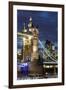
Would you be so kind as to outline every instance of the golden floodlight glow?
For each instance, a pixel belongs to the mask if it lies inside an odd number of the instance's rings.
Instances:
[[[31,29],[30,27],[29,31],[33,30]]]
[[[53,68],[53,65],[50,65],[50,68]]]
[[[23,43],[25,46],[26,39],[27,38],[23,37]]]
[[[27,32],[27,29],[24,29],[24,32]]]
[[[35,46],[33,46],[33,52],[36,52],[37,51],[37,47]]]
[[[29,40],[31,40],[32,36],[29,36]]]

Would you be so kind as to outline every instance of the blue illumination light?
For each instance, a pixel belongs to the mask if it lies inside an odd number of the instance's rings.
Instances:
[[[25,67],[28,66],[28,63],[25,63],[21,64],[21,67]]]
[[[28,63],[23,63],[19,66],[21,67],[21,72],[23,76],[28,76],[29,68],[29,67]]]

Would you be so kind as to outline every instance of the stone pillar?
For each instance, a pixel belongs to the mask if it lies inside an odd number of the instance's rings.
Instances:
[[[32,48],[33,46],[32,55],[32,60],[38,59],[38,37],[33,37],[33,44]]]

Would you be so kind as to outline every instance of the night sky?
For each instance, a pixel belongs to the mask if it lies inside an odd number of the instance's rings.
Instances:
[[[57,37],[58,25],[57,26],[58,22],[57,24],[58,20],[57,22],[58,18],[58,13],[57,12],[45,11],[35,11],[21,10],[17,10],[17,29],[18,33],[20,31],[22,31],[24,23],[26,23],[26,29],[27,27],[29,22],[29,18],[32,17],[33,23],[38,29],[39,31],[39,37],[41,41],[48,40],[53,41],[51,42],[56,42],[57,44],[57,39],[58,35]]]

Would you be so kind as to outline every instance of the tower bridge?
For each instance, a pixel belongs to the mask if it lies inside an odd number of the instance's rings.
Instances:
[[[19,59],[21,59],[21,64],[29,60],[30,60],[29,67],[30,74],[31,74],[35,75],[33,74],[37,75],[35,74],[42,75],[43,75],[44,70],[46,74],[46,71],[43,69],[47,67],[45,66],[49,66],[50,69],[51,65],[54,67],[54,72],[56,72],[55,67],[56,69],[55,65],[56,67],[58,63],[56,59],[54,58],[56,57],[52,57],[50,53],[48,51],[43,45],[41,41],[40,41],[38,37],[39,36],[39,32],[38,29],[34,26],[32,22],[32,18],[30,16],[28,27],[28,28],[27,30],[24,23],[24,27],[22,31],[23,32],[18,32],[17,35],[21,37],[23,41],[23,49],[20,55],[18,53],[18,56],[22,55],[20,56],[23,56]],[[39,42],[43,49],[43,53],[42,51],[43,56],[42,57],[44,61],[43,60],[43,65],[40,64],[39,66],[38,62],[37,64],[39,57],[38,42]],[[45,58],[45,56],[49,57],[50,59],[47,61]]]

